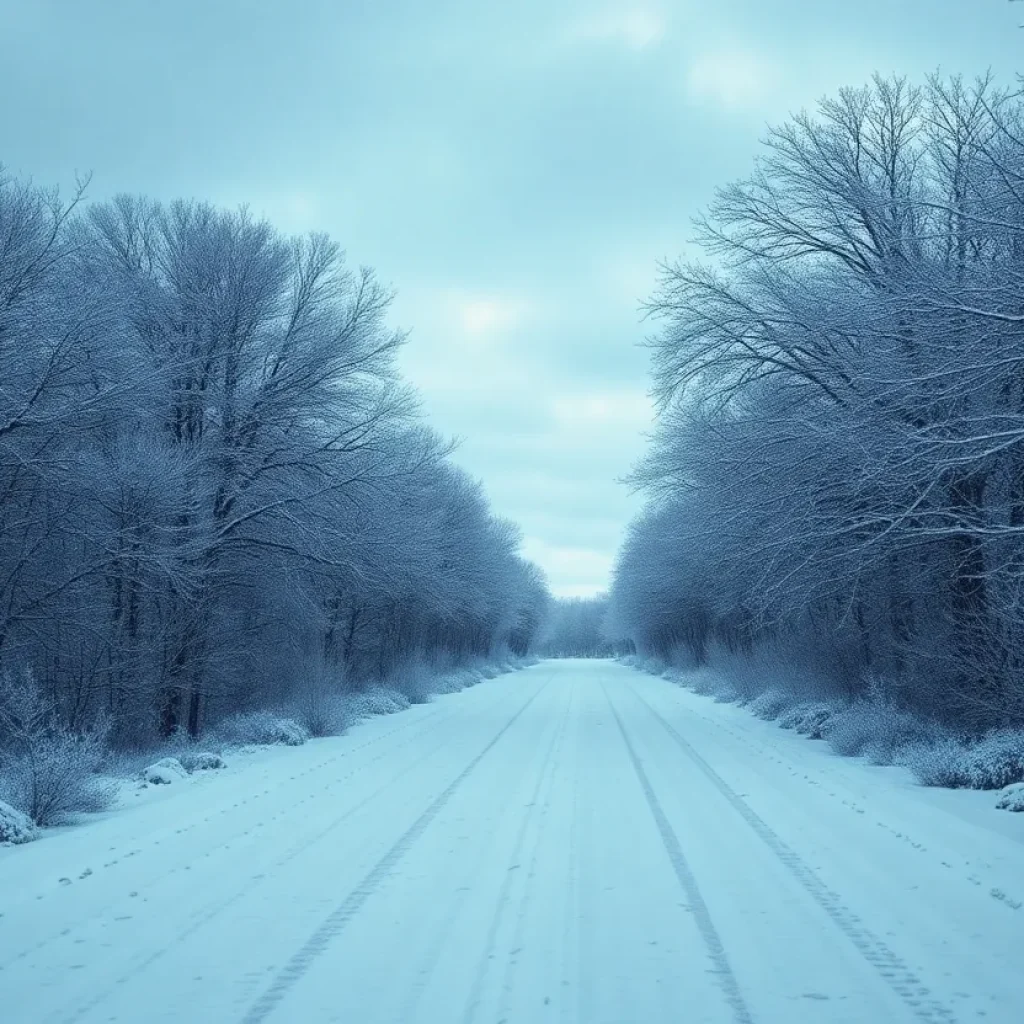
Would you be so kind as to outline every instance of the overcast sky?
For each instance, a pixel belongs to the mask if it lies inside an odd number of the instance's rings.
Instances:
[[[397,289],[394,323],[412,330],[402,362],[436,428],[464,439],[456,459],[484,482],[496,510],[521,524],[525,553],[545,567],[556,594],[591,594],[604,587],[622,530],[638,503],[618,482],[641,452],[650,419],[638,303],[654,286],[657,260],[680,254],[691,236],[689,220],[720,184],[747,171],[765,126],[843,85],[864,83],[875,70],[920,78],[937,67],[972,76],[990,67],[1008,84],[1022,63],[1024,7],[997,0],[684,0],[673,3],[583,0],[0,0],[0,163],[43,184],[67,182],[75,170],[93,172],[92,198],[127,191],[249,205],[286,230],[326,229],[345,245],[352,262],[370,264]]]

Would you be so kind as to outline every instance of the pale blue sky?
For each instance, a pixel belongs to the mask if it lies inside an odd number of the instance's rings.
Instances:
[[[691,235],[689,220],[719,184],[746,172],[765,125],[846,84],[863,84],[875,70],[919,78],[938,67],[972,76],[990,67],[1008,84],[1022,62],[1024,7],[997,0],[635,0],[497,3],[484,0],[367,0],[0,0],[0,162],[43,183],[67,182],[75,169],[93,172],[92,197],[127,191],[249,204],[287,230],[327,229],[346,246],[353,262],[371,264],[398,289],[394,322],[413,331],[402,361],[436,428],[465,438],[456,459],[484,482],[497,511],[522,525],[526,553],[542,564],[558,594],[592,593],[604,586],[621,531],[638,504],[617,482],[640,453],[649,416],[638,302],[651,291],[658,259],[679,254]]]

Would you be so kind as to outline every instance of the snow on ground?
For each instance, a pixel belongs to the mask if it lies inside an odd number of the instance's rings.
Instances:
[[[226,768],[139,793],[136,803],[85,827],[52,832],[35,844],[0,850],[0,1008],[5,1024],[75,1022],[317,1022],[658,1024],[671,1021],[773,1024],[982,1021],[999,1024],[1023,1020],[1024,817],[994,810],[991,794],[936,792],[912,786],[906,773],[854,763],[749,715],[611,662],[548,662],[396,715],[364,722],[347,736],[231,757]]]

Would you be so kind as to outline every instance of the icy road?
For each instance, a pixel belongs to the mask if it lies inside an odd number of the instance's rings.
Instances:
[[[902,782],[897,772],[834,758],[826,749],[679,688],[609,662],[550,662],[358,727],[346,737],[251,756],[103,819],[0,854],[0,1018],[7,1024],[93,1022],[440,1024],[585,1024],[887,1022],[1024,1022],[1024,831],[1019,818],[991,810],[991,795],[931,793]]]

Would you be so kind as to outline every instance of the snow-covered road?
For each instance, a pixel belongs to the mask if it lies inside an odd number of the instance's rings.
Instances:
[[[1020,1024],[1024,1013],[1024,817],[981,811],[974,794],[933,794],[898,783],[893,773],[832,757],[825,748],[612,662],[547,663],[355,728],[348,736],[254,756],[243,770],[211,773],[132,809],[0,854],[0,1018],[7,1024],[97,1022],[440,1024],[659,1024],[663,1022],[984,1022]]]

